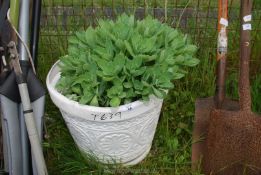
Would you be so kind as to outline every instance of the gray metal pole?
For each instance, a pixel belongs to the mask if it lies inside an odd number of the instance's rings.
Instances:
[[[29,19],[30,5],[30,0],[21,0],[20,3],[21,4],[20,8],[19,25],[19,32],[23,41],[28,45],[29,45],[29,34],[30,32],[29,27],[30,17]],[[28,55],[24,46],[20,43],[19,46],[20,60],[28,60]]]
[[[20,126],[21,140],[22,146],[21,144],[22,152],[22,157],[23,163],[22,161],[23,167],[23,175],[25,175],[29,174],[30,170],[29,171],[30,166],[30,162],[29,145],[27,132],[25,123],[25,119],[23,113],[24,112],[20,112],[19,114]],[[28,45],[29,45],[29,22],[30,20],[29,15],[30,0],[21,0],[20,3],[20,7],[19,26],[19,33],[23,41]],[[20,60],[26,61],[30,60],[28,58],[28,55],[24,46],[19,39],[19,46]],[[22,106],[20,103],[20,111],[22,111]]]

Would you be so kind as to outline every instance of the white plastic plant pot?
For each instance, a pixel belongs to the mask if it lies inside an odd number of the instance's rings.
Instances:
[[[85,105],[82,105],[75,101],[73,101],[64,96],[56,90],[55,86],[60,77],[58,62],[56,62],[48,74],[46,82],[53,103],[59,108],[66,123],[75,142],[81,151],[88,154],[94,154],[102,163],[121,163],[125,165],[133,165],[138,163],[144,159],[150,150],[160,114],[163,100],[153,97],[152,96],[148,102],[135,101],[135,102],[117,107],[97,107]]]

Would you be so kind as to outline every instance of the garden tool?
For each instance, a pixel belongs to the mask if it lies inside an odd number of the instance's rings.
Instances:
[[[19,59],[15,44],[12,40],[9,44],[10,51],[9,49],[11,60],[12,58],[12,65],[14,69],[15,74],[21,99],[24,118],[29,138],[33,157],[34,162],[35,161],[37,172],[37,174],[47,174],[47,171],[45,163],[39,134],[39,131],[37,131],[36,123],[34,115],[33,108],[31,104],[31,102],[29,94],[29,89],[26,82],[26,78],[25,77],[21,66],[19,65],[21,64]]]
[[[2,112],[2,126],[6,139],[4,139],[5,151],[5,169],[11,174],[30,174],[30,155],[28,138],[27,133],[29,134],[33,159],[37,169],[34,174],[45,174],[47,173],[41,150],[40,141],[42,137],[42,131],[45,96],[45,91],[42,85],[35,75],[28,58],[28,51],[24,45],[28,44],[29,26],[29,1],[23,0],[21,3],[20,24],[19,28],[20,38],[23,42],[20,43],[20,60],[19,64],[21,68],[24,78],[27,82],[27,86],[24,83],[17,85],[15,71],[12,71],[6,78],[0,89],[0,96]],[[21,92],[28,92],[25,90],[28,85],[29,93],[29,102],[26,106],[20,101],[24,102],[22,96],[28,101],[27,94],[18,93],[21,88]],[[36,124],[38,135],[31,136],[30,134],[33,128]],[[34,122],[32,122],[32,112],[29,110],[24,113],[25,107],[29,107],[32,106],[34,118]],[[15,46],[11,46],[13,51]],[[25,118],[29,116],[29,119]]]
[[[256,174],[256,175],[261,174],[261,117],[251,111],[251,98],[249,78],[249,63],[251,48],[250,40],[251,22],[252,15],[251,17],[252,0],[241,0],[241,21],[240,44],[240,53],[239,90],[239,103],[240,109],[237,111],[233,111],[225,109],[214,109],[211,113],[208,135],[206,140],[207,146],[206,155],[204,161],[204,172],[207,174],[219,174],[230,175],[237,174],[235,175],[245,174],[249,175]]]
[[[215,96],[201,99],[197,99],[195,105],[195,120],[193,132],[192,156],[192,169],[197,170],[195,169],[201,168],[200,166],[203,155],[204,157],[204,152],[206,148],[205,138],[208,131],[208,127],[210,116],[211,110],[215,108],[219,109],[220,108],[229,110],[233,110],[238,109],[238,105],[235,101],[225,98],[225,78],[226,70],[227,48],[227,37],[228,15],[228,0],[219,0],[218,23],[218,35],[217,60],[216,77],[217,75],[216,82],[216,89]]]

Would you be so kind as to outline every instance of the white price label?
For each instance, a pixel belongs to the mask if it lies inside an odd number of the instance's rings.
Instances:
[[[243,24],[243,30],[252,30],[252,28],[251,24]]]
[[[252,15],[247,15],[243,17],[243,20],[246,22],[248,22],[252,20]]]
[[[228,20],[224,18],[221,18],[220,20],[220,24],[221,24],[227,27],[228,25]]]

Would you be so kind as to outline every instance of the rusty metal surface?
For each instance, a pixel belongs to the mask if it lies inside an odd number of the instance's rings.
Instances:
[[[196,108],[195,113],[195,119],[193,132],[192,157],[192,169],[197,170],[195,169],[201,168],[200,164],[202,163],[203,157],[207,148],[206,140],[206,136],[207,136],[210,118],[210,114],[213,109],[215,109],[214,98],[215,97],[211,97],[207,98],[197,99],[195,105]],[[227,110],[234,111],[238,110],[239,108],[238,102],[233,100],[225,99],[223,105],[223,109]]]
[[[261,117],[255,114],[247,112],[240,111],[217,110],[213,110],[210,119],[209,131],[207,136],[206,145],[206,149],[205,156],[203,161],[204,173],[207,174],[230,175],[239,175],[244,174],[249,175],[253,174],[258,175],[261,173]]]

